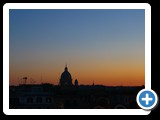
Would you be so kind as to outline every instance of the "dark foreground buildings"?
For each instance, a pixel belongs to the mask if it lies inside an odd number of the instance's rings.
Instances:
[[[121,109],[125,108],[132,109],[138,108],[137,104],[136,103],[136,97],[137,93],[144,87],[117,87],[95,86],[82,86],[84,85],[78,86],[54,86],[50,84],[43,84],[35,85],[37,84],[31,85],[32,84],[28,85],[10,86],[9,95],[9,105],[10,109],[58,109],[62,108],[67,109],[92,109],[96,108],[113,109]]]
[[[86,85],[78,85],[78,81],[77,78],[74,82],[74,86],[72,82],[72,77],[68,70],[67,66],[66,66],[64,71],[61,75],[61,77],[59,81],[59,85],[45,84],[24,84],[17,86],[10,86],[9,89],[9,108],[12,109],[135,109],[139,108],[136,102],[136,98],[137,94],[140,90],[144,88],[144,86],[130,87],[123,87],[119,86],[119,87],[104,86],[100,85],[94,85],[94,84],[90,86]]]

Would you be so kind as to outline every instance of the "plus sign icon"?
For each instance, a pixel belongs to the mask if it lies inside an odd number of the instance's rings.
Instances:
[[[149,110],[153,109],[156,105],[158,101],[158,99],[157,94],[152,90],[148,90],[144,89],[140,91],[137,95],[137,99],[136,99],[139,106],[140,107],[145,110]]]

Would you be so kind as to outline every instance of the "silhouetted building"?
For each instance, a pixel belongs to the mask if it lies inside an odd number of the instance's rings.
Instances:
[[[72,86],[72,77],[70,73],[68,71],[67,64],[66,66],[63,73],[61,74],[60,83],[59,81],[60,85],[61,86]]]
[[[44,84],[36,85],[37,84],[32,85],[26,84],[28,85],[10,86],[9,89],[9,108],[12,109],[64,109],[137,109],[139,108],[137,104],[136,103],[136,97],[138,92],[143,88],[142,86],[136,87],[114,87],[97,85],[91,86],[93,85],[80,85],[77,87],[62,87],[58,85],[57,86],[48,84]]]
[[[78,86],[78,80],[76,78],[74,85],[77,86]]]
[[[66,64],[64,71],[61,75],[61,77],[59,81],[59,85],[54,85],[46,83],[47,84],[25,84],[17,86],[10,86],[9,89],[9,108],[12,109],[129,109],[137,109],[139,108],[137,104],[136,103],[136,97],[138,92],[142,89],[144,89],[144,86],[127,87],[117,86],[111,86],[95,85],[93,80],[93,85],[78,85],[78,81],[77,78],[74,82],[74,86],[73,87],[72,81],[72,77],[70,73],[69,74],[67,66]],[[28,78],[24,78],[25,80]]]
[[[20,109],[20,108],[31,109],[49,109],[54,108],[54,104],[53,91],[53,86],[48,84],[36,85],[37,84],[31,85],[33,84],[30,84],[26,85],[22,85],[15,87],[10,87],[10,102],[9,100],[10,107],[11,109],[15,108]]]

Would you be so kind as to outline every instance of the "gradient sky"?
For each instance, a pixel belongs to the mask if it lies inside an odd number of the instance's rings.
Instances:
[[[10,61],[10,85],[16,85],[22,82],[20,79],[25,76],[29,77],[28,83],[36,82],[34,83],[47,83],[58,84],[61,73],[64,71],[65,64],[67,63],[69,71],[72,74],[73,81],[78,78],[79,84],[93,84],[91,83],[106,85],[114,85],[112,86],[122,85],[127,86],[144,85],[145,73],[144,52],[145,54],[145,12],[143,9],[139,10],[72,10],[33,10],[29,9],[25,10],[12,9],[9,16],[10,22],[9,21],[10,29],[9,33],[10,43],[9,57]]]

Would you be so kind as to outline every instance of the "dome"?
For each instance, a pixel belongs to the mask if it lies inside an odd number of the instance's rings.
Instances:
[[[68,70],[67,66],[66,66],[63,73],[61,74],[60,83],[61,86],[72,85],[72,77],[70,73],[69,74]]]
[[[71,75],[68,71],[64,71],[61,75],[61,78],[66,79],[72,79]]]

